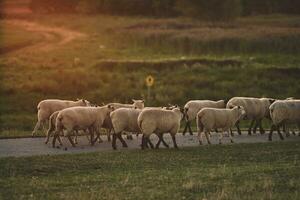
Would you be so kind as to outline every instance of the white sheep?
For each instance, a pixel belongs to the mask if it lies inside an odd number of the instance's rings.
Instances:
[[[151,145],[149,138],[152,133],[154,133],[158,135],[159,139],[157,146],[158,147],[160,142],[163,141],[162,136],[162,134],[166,133],[170,133],[174,144],[174,148],[178,148],[175,136],[178,131],[180,127],[180,123],[183,117],[183,112],[184,111],[179,108],[175,108],[171,110],[166,110],[158,108],[150,108],[142,111],[138,117],[138,124],[141,131],[143,135],[142,140],[142,144],[141,146],[143,150],[149,142],[151,146],[152,149],[154,145]]]
[[[121,137],[121,133],[125,131],[128,132],[137,133],[137,136],[140,132],[140,129],[137,122],[139,114],[143,111],[140,109],[124,108],[120,108],[110,113],[110,118],[111,120],[114,133],[113,138],[112,146],[115,150],[116,148],[116,137],[120,138]],[[146,107],[142,110],[148,109],[152,109],[155,107]],[[164,140],[162,140],[163,143],[167,148],[168,146]],[[159,109],[168,109],[166,108],[156,108]],[[152,143],[150,144],[149,142],[150,146]],[[121,141],[123,144],[122,140]]]
[[[225,108],[225,104],[224,100],[215,101],[207,100],[191,100],[187,102],[184,107],[186,122],[185,128],[184,129],[183,134],[184,136],[186,132],[188,128],[191,136],[192,135],[191,122],[191,121],[196,119],[197,113],[203,108]]]
[[[138,100],[132,99],[133,103],[134,104],[130,104],[114,103],[110,103],[107,105],[113,106],[115,110],[121,108],[134,108],[143,109],[144,107],[144,100]],[[111,121],[110,116],[107,116],[107,117],[104,122],[103,127],[104,128],[106,129],[107,133],[108,141],[112,140],[111,139],[110,135],[111,135],[112,126],[112,122]],[[132,135],[130,134],[128,134],[127,137],[127,139],[132,139]]]
[[[223,132],[227,131],[229,135],[231,142],[233,142],[231,134],[229,134],[230,128],[232,128],[235,124],[245,113],[245,112],[244,108],[240,106],[236,106],[235,108],[229,109],[206,108],[201,109],[198,113],[196,122],[197,122],[198,135],[199,139],[199,143],[202,144],[202,135],[204,131],[208,144],[212,144],[210,142],[209,136],[210,132],[211,131],[215,129],[222,129],[222,132],[219,132],[219,143],[221,144],[222,142]]]
[[[56,121],[58,114],[61,111],[57,111],[55,112],[50,116],[49,121],[49,127],[46,133],[46,137],[45,144],[48,144],[51,134],[55,131]],[[75,131],[74,143],[77,144],[78,144],[78,131]],[[61,146],[62,144],[60,137],[57,138],[60,144]],[[87,130],[86,130],[83,132],[87,133]]]
[[[39,102],[39,103],[37,107],[38,113],[38,120],[32,133],[32,136],[34,136],[36,132],[41,126],[45,126],[45,124],[49,119],[50,116],[55,112],[66,108],[78,106],[90,106],[90,102],[86,100],[83,99],[75,101],[64,100],[54,99],[49,99]]]
[[[288,124],[297,124],[299,128],[300,126],[300,100],[278,100],[271,104],[269,108],[272,121],[272,125],[271,130],[269,134],[269,139],[271,142],[272,138],[272,134],[274,129],[277,129],[277,131],[279,135],[282,140],[284,139],[280,131],[280,126],[285,126]],[[287,135],[287,130],[284,128],[286,133]]]
[[[110,113],[110,117],[113,129],[113,136],[112,145],[113,149],[116,149],[116,137],[118,137],[124,146],[124,140],[123,140],[121,135],[123,131],[132,132],[140,132],[137,122],[138,117],[142,110],[141,109],[125,108],[120,108]]]
[[[253,131],[255,134],[257,126],[259,126],[260,133],[263,134],[265,132],[262,126],[262,122],[263,118],[270,118],[269,115],[269,106],[276,100],[269,98],[263,98],[243,97],[232,97],[227,103],[226,108],[232,108],[236,106],[242,106],[245,110],[246,113],[244,119],[252,120],[250,126],[248,130],[248,134],[251,135],[252,128],[254,124],[255,121],[256,123]],[[239,134],[241,135],[241,131],[239,125],[239,121],[237,121],[236,126]]]
[[[108,106],[98,107],[73,107],[62,110],[59,113],[56,120],[56,126],[55,133],[52,146],[55,147],[55,140],[62,132],[64,128],[66,131],[64,135],[67,136],[72,146],[76,146],[71,138],[73,131],[78,130],[84,130],[88,129],[91,136],[91,144],[93,145],[96,140],[100,137],[100,128],[102,127],[105,117],[114,109],[109,104]],[[94,141],[93,136],[96,131],[97,137]]]

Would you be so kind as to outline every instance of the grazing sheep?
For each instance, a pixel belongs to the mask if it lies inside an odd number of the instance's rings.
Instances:
[[[66,129],[65,136],[67,136],[72,146],[76,146],[70,136],[74,130],[84,130],[88,129],[91,136],[91,144],[93,145],[96,140],[100,137],[100,128],[102,127],[105,117],[113,110],[113,106],[107,105],[109,106],[97,107],[73,107],[62,110],[59,113],[56,120],[56,126],[55,135],[53,141],[53,148],[55,145],[55,141],[58,136],[62,133],[63,129]],[[97,137],[94,142],[93,136],[96,131]]]
[[[144,107],[144,100],[136,100],[132,99],[133,103],[134,104],[130,104],[114,103],[110,103],[107,105],[113,106],[115,110],[121,108],[134,108],[143,109]],[[112,140],[111,139],[110,135],[111,135],[112,126],[112,122],[111,121],[110,116],[107,116],[107,117],[104,122],[103,127],[104,128],[106,129],[107,133],[108,141]],[[128,136],[127,134],[127,139],[132,139],[132,135],[130,133]]]
[[[202,134],[204,131],[208,144],[211,144],[209,138],[210,131],[214,129],[218,129],[219,128],[223,130],[219,134],[219,143],[221,144],[222,142],[223,132],[227,131],[229,135],[231,141],[233,143],[232,137],[231,134],[229,134],[230,128],[234,126],[237,121],[245,114],[245,112],[244,108],[240,106],[236,106],[235,108],[229,109],[206,108],[201,109],[198,113],[196,122],[197,122],[198,135],[199,139],[199,143],[202,144]]]
[[[78,106],[90,106],[90,102],[86,100],[83,99],[75,101],[62,100],[56,99],[48,99],[40,102],[39,103],[37,107],[38,113],[38,120],[32,133],[32,136],[34,136],[36,132],[42,125],[44,126],[47,120],[48,120],[52,113],[66,108]]]
[[[254,128],[254,134],[258,125],[259,127],[260,133],[263,134],[265,132],[262,126],[262,119],[265,118],[270,118],[269,113],[269,106],[276,100],[269,98],[262,98],[242,97],[232,97],[228,102],[226,106],[226,108],[232,108],[236,106],[242,106],[245,110],[246,114],[244,119],[247,119],[252,120],[250,126],[248,130],[248,134],[251,135],[251,131],[254,124],[255,121],[257,123],[256,124]],[[240,119],[236,124],[237,129],[239,134],[241,135],[241,131],[239,125],[239,124]]]
[[[183,110],[182,110],[178,107],[171,110],[167,110],[156,108],[151,108],[143,110],[138,117],[138,124],[141,131],[143,135],[142,140],[142,144],[141,146],[143,150],[145,148],[147,143],[149,143],[149,138],[152,133],[156,133],[158,135],[159,139],[159,143],[157,145],[157,149],[161,140],[162,141],[163,141],[162,136],[162,134],[166,133],[170,133],[174,144],[174,148],[178,148],[175,136],[178,131],[180,127],[180,121],[182,120],[183,116]],[[154,146],[150,144],[151,148]]]
[[[285,127],[287,124],[297,124],[299,128],[300,126],[300,100],[278,100],[271,104],[269,108],[272,121],[272,125],[271,130],[269,134],[269,138],[270,142],[272,139],[272,134],[274,129],[277,129],[277,131],[279,135],[281,140],[283,140],[284,139],[280,131],[280,126],[284,126],[285,131],[287,134],[287,131]]]
[[[225,108],[225,104],[224,100],[215,101],[207,100],[191,100],[186,103],[184,107],[186,120],[186,124],[183,133],[184,136],[188,128],[191,136],[193,134],[190,125],[192,120],[195,120],[198,112],[203,108]]]

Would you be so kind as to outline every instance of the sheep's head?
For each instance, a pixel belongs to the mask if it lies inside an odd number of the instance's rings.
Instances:
[[[144,107],[144,105],[145,101],[143,100],[138,100],[132,99],[134,108],[143,109]]]
[[[246,112],[243,106],[236,106],[238,110],[239,115],[239,119],[243,119],[246,115]]]

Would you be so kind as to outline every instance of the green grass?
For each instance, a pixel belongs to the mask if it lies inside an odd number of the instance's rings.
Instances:
[[[0,158],[0,198],[5,199],[90,199],[222,199],[299,199],[300,173],[299,168],[300,142],[274,142],[262,144],[242,144],[218,146],[211,146],[164,150],[150,151],[124,151],[93,153],[73,155],[44,156],[13,158]]]

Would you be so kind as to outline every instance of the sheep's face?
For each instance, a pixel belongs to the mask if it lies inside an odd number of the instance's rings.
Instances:
[[[246,111],[245,111],[244,107],[240,106],[237,106],[239,113],[240,116],[239,119],[243,119],[246,115]]]
[[[142,109],[144,108],[144,100],[136,100],[132,99],[133,103],[133,105],[135,108]]]
[[[91,107],[92,105],[90,102],[84,99],[81,100],[84,106]]]

